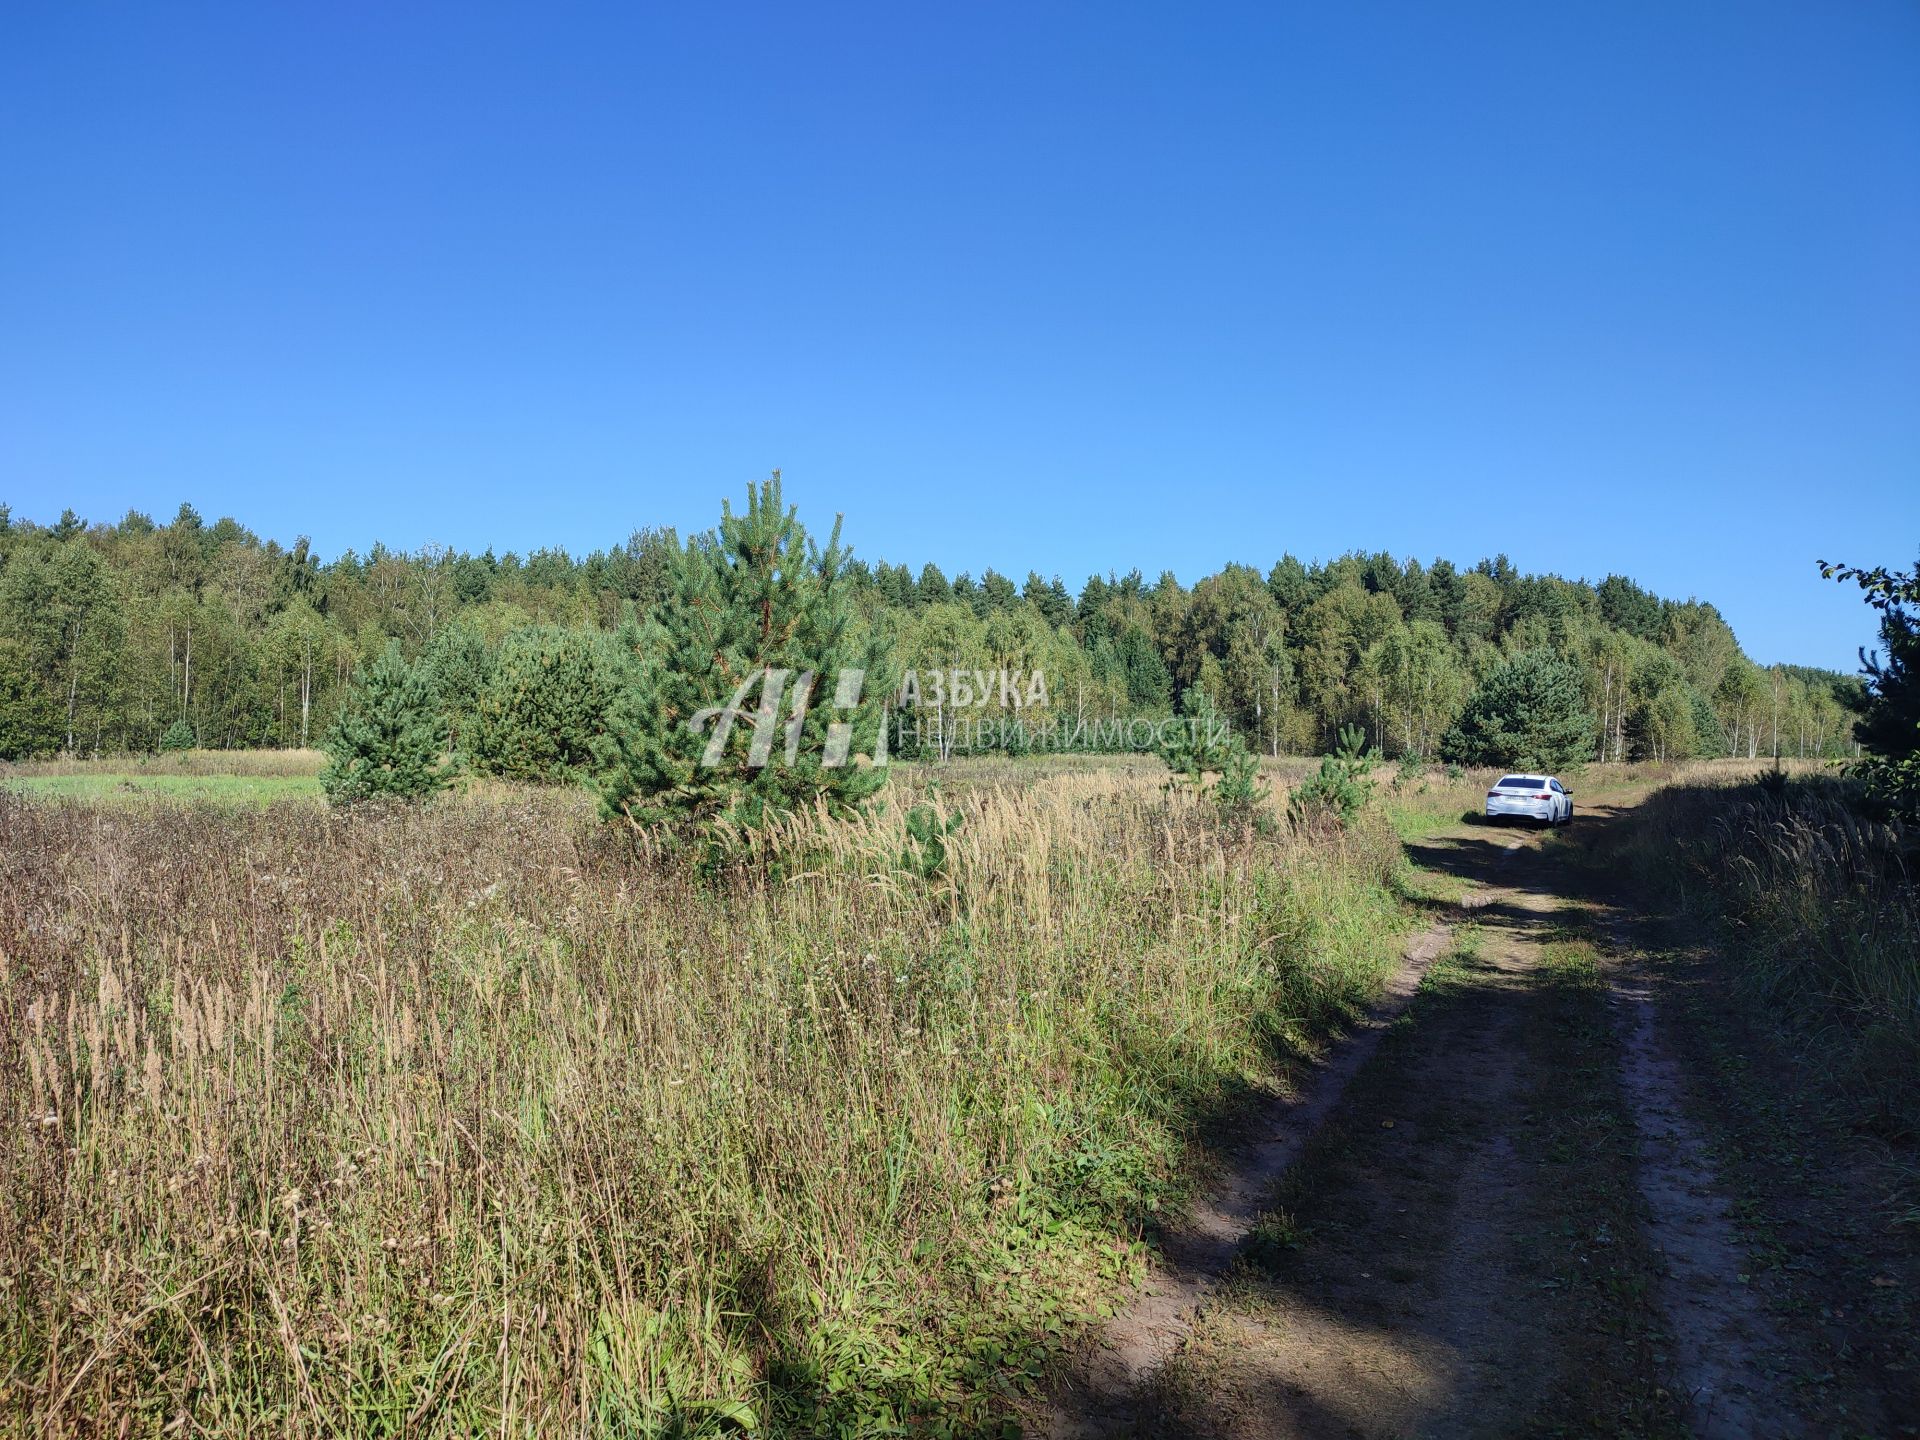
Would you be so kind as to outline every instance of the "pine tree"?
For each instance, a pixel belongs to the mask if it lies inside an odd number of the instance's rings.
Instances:
[[[1270,788],[1259,779],[1258,763],[1240,735],[1233,732],[1207,692],[1197,686],[1183,695],[1182,712],[1186,723],[1172,727],[1159,753],[1177,779],[1186,781],[1213,800],[1223,820],[1233,825],[1254,821],[1258,810],[1268,797]],[[1208,773],[1217,776],[1210,788],[1205,784]]]
[[[885,702],[894,682],[889,659],[880,638],[855,635],[837,519],[824,550],[811,541],[792,508],[784,508],[778,471],[765,484],[749,485],[746,512],[737,515],[726,505],[717,531],[694,537],[674,559],[666,598],[637,639],[638,681],[625,690],[595,751],[599,772],[596,784],[605,816],[719,843],[728,827],[757,827],[767,816],[821,805],[829,814],[851,814],[885,783]]]
[[[475,768],[489,774],[542,783],[564,783],[591,769],[593,741],[603,733],[620,678],[612,644],[599,633],[556,627],[531,627],[508,634],[478,693],[470,742]]]
[[[1378,758],[1377,751],[1369,751],[1364,731],[1356,724],[1341,727],[1334,752],[1323,757],[1319,771],[1296,786],[1289,799],[1289,810],[1296,820],[1309,821],[1320,815],[1332,815],[1344,825],[1350,822],[1368,802],[1375,786],[1371,775]]]
[[[470,754],[475,743],[474,731],[482,697],[492,679],[494,660],[480,631],[469,620],[457,619],[438,629],[415,663],[434,692],[438,708],[448,724],[450,745],[464,756]]]
[[[1713,706],[1704,695],[1689,686],[1686,693],[1689,720],[1693,741],[1693,755],[1704,758],[1720,758],[1727,754],[1726,740]]]
[[[946,602],[953,598],[952,587],[938,567],[930,562],[923,566],[916,585],[917,602],[922,605]]]
[[[1260,808],[1270,796],[1270,787],[1260,779],[1257,759],[1237,734],[1220,775],[1213,788],[1212,797],[1223,818],[1233,824],[1254,822],[1261,815]]]
[[[329,800],[338,805],[379,797],[418,800],[448,786],[453,768],[446,760],[447,728],[430,681],[421,669],[408,664],[392,640],[349,699],[323,744],[331,759],[319,778]]]
[[[1175,776],[1199,787],[1207,774],[1223,774],[1237,739],[1205,690],[1196,686],[1182,695],[1181,716],[1185,723],[1169,726],[1160,749],[1160,756]]]
[[[1493,670],[1473,694],[1459,718],[1443,739],[1440,756],[1450,763],[1551,771],[1572,768],[1593,758],[1597,720],[1586,704],[1580,666],[1543,649],[1523,652]]]
[[[1129,625],[1121,633],[1116,643],[1116,656],[1124,671],[1128,698],[1136,708],[1148,711],[1162,710],[1168,705],[1172,686],[1172,678],[1151,637],[1137,625]]]

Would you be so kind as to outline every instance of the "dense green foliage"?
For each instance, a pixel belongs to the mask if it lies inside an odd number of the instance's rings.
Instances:
[[[1892,811],[1908,819],[1920,819],[1920,565],[1906,572],[1822,564],[1823,573],[1832,578],[1855,580],[1881,615],[1880,636],[1885,655],[1862,653],[1869,699],[1854,733],[1869,754],[1856,768],[1872,795]]]
[[[51,695],[40,682],[26,646],[16,639],[0,635],[0,760],[14,760],[51,752],[60,744],[60,715]]]
[[[1093,576],[1074,597],[1057,578],[975,575],[848,558],[833,582],[849,613],[848,644],[889,641],[899,666],[922,675],[943,667],[1046,673],[1049,696],[1044,718],[994,700],[955,715],[922,706],[897,754],[951,749],[951,718],[997,723],[1024,718],[1036,747],[1123,749],[1126,721],[1167,717],[1189,691],[1201,690],[1260,753],[1324,753],[1345,724],[1359,724],[1383,754],[1432,756],[1473,690],[1512,654],[1546,648],[1577,666],[1597,757],[1666,759],[1719,754],[1850,755],[1855,680],[1823,671],[1752,664],[1711,604],[1662,600],[1620,575],[1594,584],[1520,572],[1502,556],[1469,568],[1354,553],[1316,566],[1285,555],[1267,571],[1235,564],[1187,588],[1170,576]],[[424,659],[456,747],[470,755],[481,692],[510,635],[541,625],[612,636],[630,611],[642,627],[658,626],[686,548],[672,532],[648,531],[579,560],[563,553],[350,552],[323,563],[306,543],[263,542],[231,519],[208,524],[185,505],[167,525],[133,513],[115,525],[0,523],[0,756],[151,750],[172,722],[187,719],[205,747],[305,744],[332,724],[358,672],[395,640],[409,658]],[[1033,736],[1036,717],[1055,728]]]
[[[391,641],[352,695],[323,743],[330,759],[319,780],[329,799],[338,804],[377,798],[418,799],[442,789],[449,783],[451,768],[444,759],[448,729],[423,670],[405,660],[397,643]]]
[[[1495,668],[1470,697],[1458,721],[1445,735],[1440,752],[1448,762],[1465,766],[1498,766],[1522,769],[1568,770],[1594,758],[1595,717],[1586,707],[1580,670],[1574,663],[1545,649],[1525,651]]]
[[[880,633],[853,627],[837,521],[824,549],[814,543],[783,498],[778,472],[762,485],[750,485],[743,515],[725,507],[719,529],[688,542],[669,571],[665,599],[633,642],[648,682],[625,689],[596,748],[599,765],[596,786],[605,811],[636,823],[705,831],[709,840],[726,827],[756,827],[767,815],[822,808],[832,814],[849,814],[884,783],[885,704],[893,679]]]
[[[417,659],[434,691],[448,725],[451,744],[463,754],[472,755],[483,695],[495,673],[495,650],[471,621],[463,616],[440,628],[423,648]],[[522,632],[518,629],[508,631],[498,647],[503,650]]]
[[[475,770],[514,779],[561,784],[582,778],[591,769],[593,742],[607,730],[607,717],[626,680],[628,668],[613,639],[588,631],[541,625],[509,633],[474,696],[469,727],[471,756]],[[439,695],[464,694],[464,680],[442,692],[449,655],[459,655],[458,647],[443,647],[432,675]]]

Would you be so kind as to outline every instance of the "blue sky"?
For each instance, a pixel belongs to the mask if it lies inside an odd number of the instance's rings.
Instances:
[[[778,465],[808,520],[842,510],[859,554],[1012,574],[1171,568],[1188,581],[1225,563],[1376,548],[1466,562],[1502,549],[1524,568],[1595,577],[1619,569],[1666,594],[1714,599],[1755,656],[1848,667],[1871,628],[1856,595],[1817,579],[1816,558],[1910,563],[1920,539],[1920,9],[1907,1],[1441,5],[1359,1],[1284,5],[38,5],[9,7],[0,38],[0,499],[33,518],[198,508],[317,546],[604,547],[640,524],[711,525],[721,498]]]

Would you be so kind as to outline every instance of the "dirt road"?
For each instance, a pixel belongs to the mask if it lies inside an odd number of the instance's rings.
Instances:
[[[1053,1434],[1301,1437],[1607,1434],[1738,1436],[1904,1433],[1899,1399],[1835,1387],[1753,1283],[1752,1237],[1736,1226],[1736,1199],[1716,1169],[1716,1144],[1680,1052],[1664,1037],[1659,967],[1642,959],[1632,907],[1585,854],[1636,798],[1622,793],[1588,806],[1572,831],[1553,835],[1462,825],[1410,847],[1417,864],[1468,883],[1464,904],[1437,908],[1377,1026],[1335,1057],[1304,1103],[1269,1118],[1273,1130],[1167,1248],[1168,1262],[1059,1399]]]

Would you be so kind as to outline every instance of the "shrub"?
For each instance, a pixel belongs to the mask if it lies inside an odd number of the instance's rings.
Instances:
[[[391,642],[353,693],[322,744],[330,758],[319,779],[330,802],[345,804],[377,797],[418,800],[449,785],[452,766],[445,762],[447,727],[425,675],[405,660],[396,642]]]
[[[599,633],[556,627],[532,627],[510,633],[490,666],[475,703],[470,745],[475,768],[484,773],[539,783],[564,783],[585,775],[593,765],[593,743],[606,732],[609,711],[618,693],[622,668],[615,645]]]
[[[162,753],[184,752],[193,749],[196,744],[196,734],[193,726],[186,719],[180,719],[173,722],[160,737],[157,748]]]

